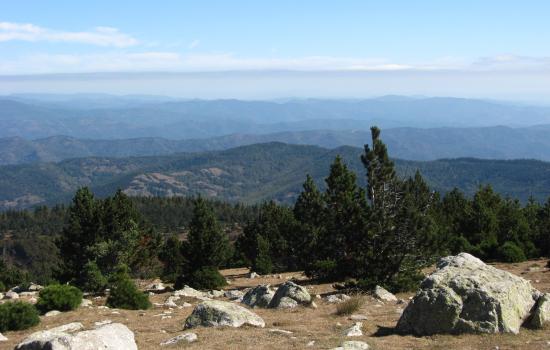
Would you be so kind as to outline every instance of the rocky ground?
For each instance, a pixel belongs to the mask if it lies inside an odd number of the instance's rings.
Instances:
[[[31,333],[72,322],[82,322],[86,328],[93,328],[96,322],[110,321],[124,324],[134,332],[139,349],[303,349],[328,349],[336,347],[346,340],[357,340],[367,342],[372,349],[550,349],[550,327],[540,330],[521,329],[520,334],[472,335],[441,335],[426,337],[402,336],[394,334],[393,330],[406,304],[395,302],[385,302],[366,296],[366,303],[354,314],[366,317],[362,322],[362,336],[350,337],[343,335],[344,331],[356,322],[349,317],[336,315],[336,304],[328,303],[325,297],[336,292],[330,284],[312,284],[300,273],[287,273],[278,275],[249,278],[247,269],[231,269],[222,272],[231,283],[225,290],[243,290],[261,284],[270,284],[274,287],[293,277],[306,287],[312,296],[318,295],[322,298],[314,298],[317,308],[300,307],[288,310],[255,308],[254,312],[265,320],[265,328],[244,327],[240,328],[196,328],[189,330],[198,336],[198,340],[190,343],[183,341],[173,345],[161,346],[160,344],[178,335],[188,332],[182,329],[185,321],[200,300],[190,297],[183,297],[175,301],[176,307],[165,306],[165,301],[173,294],[168,292],[151,295],[151,300],[157,306],[145,311],[133,311],[109,309],[104,307],[105,298],[94,298],[92,307],[82,307],[75,311],[42,318],[40,325],[25,331],[4,333],[8,340],[0,343],[0,349],[12,349]],[[538,260],[515,264],[499,264],[495,266],[530,280],[535,288],[543,292],[550,292],[550,269],[546,268],[547,260]],[[407,302],[413,293],[396,295]],[[225,296],[215,300],[228,300]]]

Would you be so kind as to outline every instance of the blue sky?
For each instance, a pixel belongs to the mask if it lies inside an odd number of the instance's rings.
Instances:
[[[483,88],[468,89],[464,84],[456,94],[494,97],[543,99],[550,98],[544,88],[550,76],[550,1],[542,0],[471,0],[449,1],[438,0],[340,1],[279,0],[275,1],[162,1],[111,1],[97,0],[91,1],[28,0],[3,2],[0,14],[0,76],[61,73],[122,72],[189,72],[252,71],[269,72],[283,70],[323,73],[327,71],[350,72],[384,72],[390,76],[381,85],[390,85],[387,89],[381,89],[380,94],[393,93],[390,82],[396,80],[394,72],[402,72],[403,82],[407,88],[395,93],[431,94],[442,90],[437,87],[410,89],[423,73],[431,75],[440,71],[440,79],[433,84],[454,84],[462,73],[486,76]],[[490,84],[487,79],[514,84],[521,82],[520,86],[501,91],[504,87]],[[0,93],[25,88],[21,85],[0,89]],[[312,91],[318,95],[339,95],[328,87],[324,93]],[[372,85],[367,93],[378,94]],[[308,94],[306,86],[298,95]],[[84,86],[74,83],[77,90]]]

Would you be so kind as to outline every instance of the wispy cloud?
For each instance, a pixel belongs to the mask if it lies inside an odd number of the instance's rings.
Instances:
[[[34,54],[10,59],[0,57],[0,75],[59,73],[166,71],[182,72],[249,71],[285,70],[294,71],[364,71],[368,72],[445,71],[469,71],[473,72],[526,70],[550,72],[550,57],[525,57],[510,55],[505,55],[468,60],[463,58],[444,57],[427,62],[395,62],[379,58],[366,58],[315,56],[286,58],[241,57],[226,53],[214,54],[184,53],[170,51],[121,52],[117,51],[88,54]]]
[[[197,40],[193,40],[188,46],[188,49],[194,49],[200,45],[200,40],[196,39]]]
[[[120,32],[117,28],[107,27],[96,27],[89,31],[65,31],[50,29],[27,23],[0,22],[0,42],[13,41],[18,41],[37,42],[41,41],[77,43],[94,45],[99,46],[107,46],[123,48],[133,46],[138,44],[138,40],[127,34]]]

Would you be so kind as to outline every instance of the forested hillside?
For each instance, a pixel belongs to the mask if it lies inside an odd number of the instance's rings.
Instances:
[[[108,196],[121,187],[130,196],[157,196],[161,197],[203,195],[207,197],[236,202],[255,203],[269,198],[290,204],[299,193],[304,174],[309,173],[322,187],[322,180],[327,174],[328,165],[336,155],[340,155],[358,175],[359,183],[363,184],[365,179],[359,158],[362,149],[351,147],[342,147],[331,150],[314,146],[289,145],[280,143],[268,143],[240,147],[224,151],[189,153],[155,157],[97,158],[72,159],[56,163],[46,163],[0,167],[0,209],[21,208],[67,202],[80,186],[90,186],[98,196]],[[550,163],[532,160],[482,160],[464,158],[423,162],[395,160],[397,171],[401,176],[412,175],[418,168],[430,185],[436,190],[444,193],[457,187],[470,196],[481,184],[491,184],[497,192],[525,201],[531,196],[542,202],[550,195]]]

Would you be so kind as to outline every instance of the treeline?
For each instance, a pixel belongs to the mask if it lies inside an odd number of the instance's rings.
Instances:
[[[106,285],[106,281],[123,266],[135,277],[161,276],[179,286],[189,284],[198,288],[218,288],[225,283],[217,269],[232,266],[249,266],[260,274],[302,269],[313,278],[325,281],[346,281],[351,287],[367,289],[379,284],[395,291],[415,288],[421,277],[421,270],[442,255],[466,251],[486,260],[513,262],[550,255],[550,198],[544,205],[531,200],[523,207],[518,200],[500,197],[490,186],[482,186],[471,199],[456,189],[442,196],[431,190],[418,171],[413,177],[403,179],[398,177],[377,128],[372,128],[372,147],[366,146],[361,158],[367,186],[360,186],[357,176],[339,156],[333,161],[322,192],[310,176],[306,177],[301,193],[293,207],[267,202],[258,207],[225,204],[200,198],[191,199],[129,198],[120,191],[107,199],[98,199],[86,188],[79,190],[69,207],[40,208],[33,212],[8,212],[0,215],[0,228],[18,233],[22,242],[28,219],[33,231],[42,221],[47,227],[40,235],[48,245],[46,262],[33,266],[42,249],[34,248],[36,256],[28,257],[21,279],[37,277],[72,283],[87,291],[101,291]],[[6,285],[16,283],[18,273],[5,256],[5,264],[0,266],[0,280]],[[227,226],[236,223],[244,228],[236,240],[230,237]],[[53,218],[48,227],[47,217]],[[27,244],[33,246],[30,236]]]

